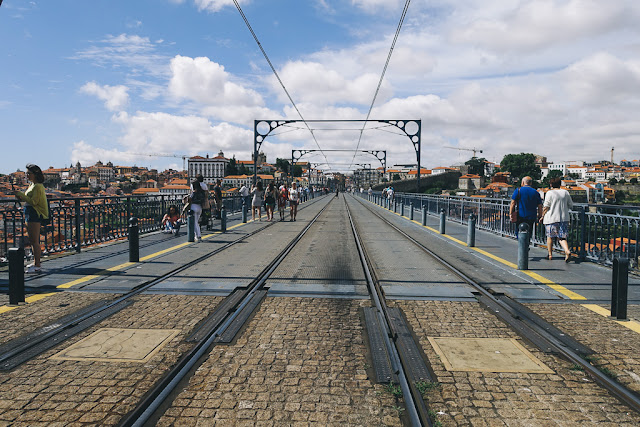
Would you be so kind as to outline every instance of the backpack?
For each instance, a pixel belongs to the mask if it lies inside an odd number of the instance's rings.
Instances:
[[[205,195],[203,191],[195,191],[192,197],[191,198],[191,203],[194,204],[202,205],[204,203],[205,199]]]

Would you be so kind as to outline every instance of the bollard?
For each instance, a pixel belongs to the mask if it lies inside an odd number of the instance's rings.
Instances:
[[[517,270],[528,270],[528,237],[529,227],[527,223],[522,223],[519,225],[518,242],[518,251]]]
[[[426,226],[427,220],[427,209],[424,205],[422,208],[422,225],[425,226]]]
[[[439,230],[440,234],[446,234],[446,218],[445,211],[446,210],[442,209],[440,211],[440,228]]]
[[[400,215],[403,216],[405,215],[405,209],[404,200],[401,204],[401,208]]]
[[[414,204],[412,201],[410,204],[410,215],[409,217],[412,222],[414,219]]]
[[[398,204],[396,200],[394,200],[393,203],[393,209],[394,213],[397,213],[397,206]]]
[[[7,256],[9,265],[9,305],[15,305],[25,302],[24,279],[24,259],[25,255],[24,248],[9,248]]]
[[[195,240],[195,219],[194,212],[190,209],[188,213],[187,226],[187,230],[188,242],[194,242]]]
[[[138,219],[135,217],[131,217],[129,221],[129,231],[128,235],[129,245],[129,262],[139,262],[139,234]]]
[[[247,212],[248,208],[246,203],[243,203],[242,208],[242,223],[247,223]]]
[[[226,232],[227,230],[227,213],[225,207],[223,206],[221,210],[221,230],[222,232]]]
[[[628,272],[629,262],[628,258],[615,258],[613,262],[612,290],[611,307],[611,316],[616,318],[618,320],[627,320],[628,279]]]
[[[469,218],[468,225],[467,242],[467,246],[470,247],[475,247],[475,240],[476,222],[476,218],[475,214],[471,214]]]

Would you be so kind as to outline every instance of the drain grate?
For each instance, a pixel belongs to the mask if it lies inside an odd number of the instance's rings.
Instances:
[[[365,322],[373,363],[377,383],[390,383],[394,378],[390,361],[385,344],[383,332],[376,309],[373,307],[364,307]]]
[[[238,315],[227,328],[215,341],[219,343],[231,343],[234,339],[236,335],[244,325],[251,315],[267,294],[267,290],[262,289],[256,292],[246,306],[240,311]]]
[[[389,308],[388,311],[393,325],[398,334],[396,344],[401,352],[406,358],[404,359],[408,366],[404,366],[411,381],[427,381],[432,382],[433,378],[424,360],[420,349],[413,338],[400,309],[398,308]]]

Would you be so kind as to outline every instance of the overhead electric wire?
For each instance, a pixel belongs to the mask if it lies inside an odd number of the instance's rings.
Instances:
[[[355,158],[355,153],[359,148],[364,130],[371,114],[374,105],[377,97],[393,52],[396,43],[405,18],[407,13],[408,8],[411,0],[406,0],[396,31],[394,38],[392,43],[378,84],[372,101],[364,123],[362,129],[360,130],[360,134],[357,145],[354,151],[354,160]]]
[[[285,86],[275,68],[269,58],[266,52],[260,42],[257,36],[253,30],[248,20],[239,4],[237,0],[233,0],[236,7],[257,44],[266,60],[273,72],[288,98],[289,100],[300,117],[311,134],[316,144],[323,155],[328,162],[328,160],[316,138],[314,133],[302,115]]]

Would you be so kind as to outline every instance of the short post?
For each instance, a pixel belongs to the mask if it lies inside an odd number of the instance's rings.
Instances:
[[[422,226],[426,226],[427,220],[427,207],[423,205],[422,210]]]
[[[405,215],[405,208],[404,199],[401,204],[401,206],[400,215],[403,216]]]
[[[227,212],[224,206],[224,204],[221,210],[221,230],[222,232],[226,232],[227,228]]]
[[[475,247],[475,242],[476,222],[476,218],[475,214],[472,213],[469,217],[468,223],[467,242],[467,246],[470,247]]]
[[[25,253],[24,248],[9,248],[7,256],[9,264],[9,305],[15,305],[25,302],[24,279],[24,261]]]
[[[187,221],[187,230],[188,242],[194,242],[195,240],[195,218],[193,210],[189,209]]]
[[[129,230],[128,234],[129,248],[129,262],[139,262],[139,234],[138,219],[135,217],[131,217],[129,220]]]
[[[445,211],[446,210],[442,209],[440,211],[440,226],[439,230],[440,234],[446,234],[446,216]]]
[[[528,270],[528,244],[529,240],[528,236],[529,230],[529,225],[526,223],[522,223],[519,225],[518,240],[518,251],[517,270]]]
[[[627,320],[628,279],[628,270],[629,262],[628,258],[615,258],[613,262],[612,292],[611,307],[611,316],[614,317],[618,320]]]
[[[409,217],[412,222],[414,219],[414,202],[411,202],[410,205],[410,213]]]
[[[580,247],[579,252],[579,257],[580,261],[585,261],[586,255],[586,216],[585,207],[581,206],[579,211],[580,225],[580,236],[579,243]]]
[[[248,208],[246,203],[243,203],[242,208],[242,223],[247,223],[247,212]]]

